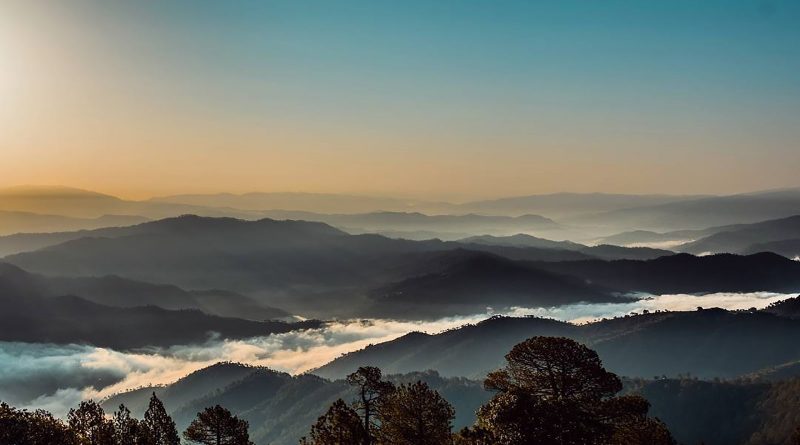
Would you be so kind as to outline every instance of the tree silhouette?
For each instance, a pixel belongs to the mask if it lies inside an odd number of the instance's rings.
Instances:
[[[69,426],[78,439],[79,443],[83,445],[114,445],[114,431],[112,423],[106,418],[104,411],[100,405],[93,401],[81,401],[77,409],[71,408],[67,416]]]
[[[193,420],[183,435],[186,440],[205,445],[252,445],[249,439],[248,426],[248,422],[232,415],[230,411],[218,405],[207,408],[197,414],[196,420]]]
[[[16,409],[4,403],[0,403],[0,444],[29,445],[76,445],[78,441],[71,429],[60,420],[53,417],[50,413],[43,410],[38,410],[31,412]]]
[[[647,416],[651,404],[640,395],[627,395],[608,399],[604,403],[603,411],[609,422],[613,424],[614,429],[609,445],[673,445],[674,441],[669,431],[661,421]]]
[[[347,405],[341,398],[335,401],[324,415],[320,417],[312,427],[308,438],[301,439],[301,445],[346,445],[359,444],[364,442],[366,434],[361,419],[356,411]]]
[[[554,337],[535,337],[513,347],[506,357],[507,364],[505,368],[490,373],[485,382],[487,389],[503,392],[522,390],[527,394],[546,400],[572,400],[593,402],[612,395],[621,390],[623,386],[617,376],[605,370],[596,352],[570,339]]]
[[[622,443],[629,445],[647,443],[652,445],[671,444],[673,440],[661,423],[647,417],[649,406],[641,397],[612,397],[623,388],[618,377],[604,369],[596,352],[568,338],[534,337],[515,346],[506,356],[507,363],[505,367],[488,375],[485,384],[486,388],[497,392],[491,401],[479,409],[477,425],[491,435],[491,441],[508,445],[537,443],[543,445],[604,445]]]
[[[129,409],[122,404],[114,414],[112,421],[114,431],[113,435],[115,445],[147,445],[147,437],[144,433],[144,429],[138,420],[132,417]]]
[[[163,404],[157,397],[154,391],[144,414],[144,418],[141,424],[143,430],[143,434],[147,436],[147,440],[150,445],[179,445],[180,441],[174,421],[168,414]]]
[[[25,416],[25,412],[20,411],[4,403],[0,403],[0,443],[9,444],[23,443],[28,432],[28,422]]]
[[[347,376],[347,382],[351,385],[357,387],[358,394],[358,398],[355,404],[356,410],[361,412],[362,422],[366,433],[362,442],[365,445],[370,445],[373,441],[379,427],[374,421],[378,413],[382,402],[394,389],[394,385],[388,382],[382,380],[382,374],[380,369],[375,367],[359,367],[357,371]]]
[[[429,388],[427,384],[421,381],[415,383],[401,385],[394,391],[388,395],[378,415],[381,424],[380,433],[380,443],[402,445],[436,445],[448,443],[451,439],[452,422],[455,416],[455,412],[452,406],[437,392]]]
[[[453,441],[454,445],[496,445],[497,443],[494,439],[493,434],[484,428],[477,426],[473,426],[472,428],[468,427],[463,428],[453,436]]]

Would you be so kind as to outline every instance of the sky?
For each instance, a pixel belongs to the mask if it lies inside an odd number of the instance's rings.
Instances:
[[[468,199],[565,191],[644,193],[733,193],[800,185],[800,2],[759,0],[693,1],[340,0],[220,1],[203,0],[117,1],[0,0],[0,187],[24,184],[62,184],[136,198],[186,192],[306,191],[401,196],[434,199]]]

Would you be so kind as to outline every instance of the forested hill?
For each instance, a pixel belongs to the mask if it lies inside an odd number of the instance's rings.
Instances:
[[[113,411],[123,402],[135,416],[141,417],[147,407],[148,399],[154,391],[161,398],[173,417],[179,430],[183,430],[200,410],[208,406],[219,404],[227,407],[249,422],[251,438],[257,444],[296,445],[300,437],[307,435],[309,428],[332,402],[339,398],[349,401],[356,397],[355,389],[342,380],[332,382],[312,375],[293,376],[263,368],[230,363],[221,363],[196,372],[166,387],[146,388],[118,395],[107,400],[103,404],[107,411]],[[456,411],[454,426],[457,430],[473,423],[475,411],[492,396],[484,390],[481,382],[459,378],[444,378],[433,372],[389,376],[389,380],[398,383],[407,383],[422,380],[453,404]]]
[[[568,337],[585,343],[597,351],[609,370],[624,376],[651,377],[655,375],[675,376],[688,373],[702,377],[736,377],[800,359],[800,347],[796,340],[800,335],[800,320],[776,315],[765,311],[727,311],[719,309],[706,309],[689,312],[666,312],[645,314],[601,321],[579,326],[553,320],[530,317],[524,318],[498,317],[438,334],[412,333],[392,341],[370,346],[337,359],[311,372],[329,378],[341,378],[360,366],[376,366],[393,373],[433,369],[447,376],[464,376],[479,378],[502,363],[504,353],[513,345],[527,338],[539,335]]]

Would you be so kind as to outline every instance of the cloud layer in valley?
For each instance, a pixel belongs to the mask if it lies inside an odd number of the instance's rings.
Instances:
[[[326,363],[344,353],[362,348],[368,344],[388,341],[412,331],[433,333],[482,320],[496,313],[487,307],[486,313],[465,317],[453,317],[430,322],[387,320],[382,319],[335,321],[320,328],[241,340],[225,340],[213,338],[203,344],[125,352],[83,345],[55,345],[0,342],[0,400],[31,408],[45,408],[61,416],[80,400],[88,398],[98,399],[137,387],[170,383],[194,371],[220,361],[231,361],[264,366],[294,374],[304,372]],[[756,293],[720,293],[704,295],[661,295],[623,303],[581,304],[550,308],[515,308],[503,314],[515,316],[533,315],[577,322],[584,322],[605,317],[612,317],[645,310],[694,310],[697,306],[736,309],[762,308],[772,303],[795,295],[760,292]]]

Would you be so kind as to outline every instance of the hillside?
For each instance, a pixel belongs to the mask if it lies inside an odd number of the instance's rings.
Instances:
[[[433,313],[446,315],[480,313],[489,303],[496,307],[547,307],[580,302],[601,302],[620,301],[608,291],[588,285],[580,280],[539,270],[522,263],[491,255],[467,255],[455,261],[450,261],[443,270],[427,273],[383,286],[372,291],[370,296],[383,310],[402,316],[412,308],[428,306]]]
[[[477,324],[437,334],[412,333],[392,341],[371,346],[344,356],[311,372],[329,378],[340,378],[360,366],[371,365],[396,373],[433,369],[448,377],[457,375],[478,378],[502,363],[503,355],[516,343],[536,335],[569,337],[585,343],[597,351],[608,369],[621,375],[647,378],[657,375],[675,376],[688,373],[702,377],[735,377],[800,359],[800,350],[794,340],[800,333],[800,320],[780,317],[764,312],[730,312],[718,309],[647,314],[607,320],[579,326],[547,319],[496,317]]]
[[[356,395],[343,381],[328,381],[311,375],[291,376],[264,368],[247,366],[234,363],[220,363],[195,372],[165,387],[144,388],[116,395],[102,402],[106,412],[112,412],[123,402],[137,418],[142,416],[152,392],[157,394],[175,420],[179,430],[184,429],[199,410],[215,404],[222,404],[250,422],[251,438],[260,443],[293,445],[332,401],[338,398],[351,401]],[[650,414],[665,422],[679,443],[717,445],[752,445],[785,444],[796,427],[792,415],[796,401],[800,399],[800,378],[778,382],[738,381],[706,381],[694,379],[659,379],[625,380],[625,391],[642,395],[651,403]],[[481,382],[459,378],[444,378],[433,372],[387,376],[396,383],[422,380],[441,393],[456,409],[455,429],[473,423],[475,410],[492,395],[483,390]]]
[[[88,277],[68,278],[62,277],[44,278],[49,295],[76,295],[99,304],[118,307],[157,306],[166,309],[195,309],[214,315],[255,320],[266,320],[291,317],[289,313],[283,310],[265,305],[247,296],[234,292],[216,289],[187,291],[174,285],[154,284],[126,279],[118,276],[111,275],[102,277]]]
[[[488,235],[469,237],[458,241],[473,249],[480,249],[480,246],[492,246],[496,252],[501,252],[500,247],[511,248],[530,248],[564,250],[578,252],[588,257],[610,260],[619,259],[651,259],[674,254],[674,252],[668,250],[640,247],[625,247],[607,244],[588,246],[568,241],[553,241],[524,234],[518,234],[509,236],[494,236]],[[513,259],[529,259],[519,255],[513,256],[508,254],[498,253]],[[577,259],[579,258],[566,258],[563,260]]]
[[[339,398],[350,402],[356,395],[352,388],[343,381],[328,381],[312,375],[291,376],[264,368],[251,367],[235,364],[218,364],[196,372],[166,387],[142,389],[112,397],[104,402],[106,409],[112,412],[121,403],[125,403],[135,416],[141,417],[150,394],[154,391],[163,402],[175,420],[179,430],[183,430],[203,407],[221,404],[249,421],[251,438],[257,443],[268,443],[278,445],[295,445],[300,437],[307,434],[310,427],[332,402]],[[480,382],[457,378],[442,378],[437,373],[427,372],[404,375],[389,376],[388,379],[397,382],[425,381],[453,404],[456,410],[455,427],[460,428],[474,422],[474,411],[489,399],[490,394],[484,390]]]
[[[460,243],[471,244],[489,245],[494,246],[521,247],[548,248],[554,249],[575,250],[586,247],[580,244],[567,241],[553,241],[546,239],[537,237],[522,233],[519,233],[514,235],[504,236],[482,235],[469,237],[458,240]]]
[[[698,257],[687,254],[668,256],[646,261],[623,260],[611,261],[590,260],[586,261],[550,262],[535,262],[534,266],[541,269],[581,278],[595,285],[630,292],[646,292],[656,294],[686,293],[737,292],[771,291],[788,293],[800,291],[800,263],[769,252],[744,256],[725,254]]]
[[[773,243],[800,238],[800,216],[791,216],[791,217],[740,226],[734,229],[719,232],[686,244],[679,246],[678,249],[685,252],[698,254],[707,252],[714,253],[720,252],[739,253],[745,253],[757,251],[772,251],[770,247],[764,247],[765,243]],[[763,247],[753,247],[759,244]]]
[[[168,310],[189,309],[200,310],[212,315],[257,320],[264,320],[291,317],[286,311],[264,305],[246,296],[228,291],[215,289],[187,291],[174,285],[164,284],[155,284],[127,279],[117,276],[89,277],[48,277],[40,275],[30,274],[10,264],[0,262],[0,279],[7,280],[13,277],[21,283],[19,293],[31,294],[47,297],[57,297],[67,295],[74,295],[102,305],[126,308],[146,306],[156,306]]]
[[[791,259],[798,260],[800,257],[800,239],[788,239],[784,240],[774,241],[754,244],[747,248],[744,253],[749,254],[761,252],[773,252]]]

